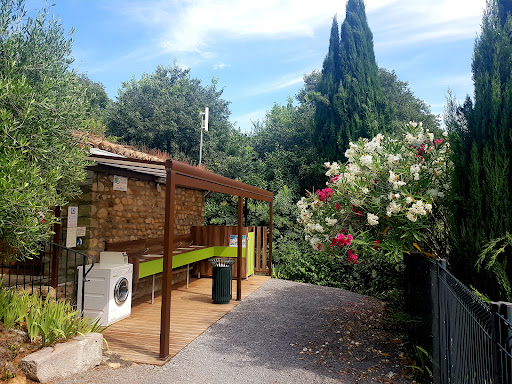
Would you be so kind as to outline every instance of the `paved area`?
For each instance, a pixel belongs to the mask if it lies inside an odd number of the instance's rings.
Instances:
[[[339,289],[272,279],[266,283],[163,366],[135,365],[113,369],[101,366],[82,375],[65,379],[56,384],[85,383],[105,384],[152,383],[316,383],[407,383],[412,381],[402,375],[397,341],[389,340],[393,336],[378,326],[383,303],[369,298]]]

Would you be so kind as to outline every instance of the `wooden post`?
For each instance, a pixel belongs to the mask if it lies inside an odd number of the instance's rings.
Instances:
[[[161,319],[160,338],[160,349],[159,358],[164,359],[169,355],[170,339],[170,324],[171,302],[172,267],[174,232],[175,202],[175,182],[173,177],[172,164],[169,160],[166,163],[166,169],[167,173],[166,182],[165,224],[164,231],[164,253],[163,262],[162,285]]]
[[[61,226],[60,222],[55,224],[54,225],[54,231],[55,233],[53,237],[52,255],[51,266],[51,270],[50,285],[56,290],[58,285],[59,255],[59,247],[55,244],[60,244]],[[55,217],[60,218],[61,214],[61,210],[60,206],[56,206],[54,210]]]
[[[241,269],[242,263],[242,238],[243,234],[242,231],[243,209],[243,197],[241,194],[238,199],[238,239],[237,262],[237,301],[241,300],[241,273],[242,267]]]
[[[262,269],[264,273],[267,269],[267,227],[263,227],[262,246]]]
[[[259,225],[256,229],[255,239],[256,243],[256,265],[255,267],[258,272],[261,270],[261,229],[262,229]]]
[[[273,227],[273,202],[270,202],[269,215],[269,263],[268,261],[269,267],[269,276],[272,276],[272,245],[273,239],[272,235]]]

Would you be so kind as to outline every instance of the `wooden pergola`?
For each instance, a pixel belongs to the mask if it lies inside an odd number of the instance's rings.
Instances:
[[[172,160],[165,161],[166,183],[165,216],[163,269],[160,338],[160,351],[159,355],[161,359],[165,359],[169,356],[170,336],[171,294],[175,213],[175,192],[177,186],[192,189],[222,193],[238,197],[238,238],[237,261],[237,291],[236,300],[241,300],[242,294],[241,288],[242,244],[242,231],[244,199],[249,198],[269,203],[269,275],[272,275],[272,223],[273,193],[256,187],[209,172],[203,169]]]

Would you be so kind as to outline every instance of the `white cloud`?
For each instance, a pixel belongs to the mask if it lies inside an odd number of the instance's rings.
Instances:
[[[213,65],[213,69],[216,70],[223,69],[228,67],[231,65],[221,62],[219,63],[217,63]]]
[[[334,14],[338,14],[338,21],[343,22],[345,11],[345,3],[338,0],[324,0],[320,2],[313,2],[306,0],[261,0],[257,2],[222,0],[152,0],[124,2],[111,5],[124,15],[154,30],[159,47],[167,52],[182,53],[189,52],[204,53],[213,43],[227,39],[309,37],[313,36],[317,28],[328,26]],[[443,39],[454,40],[464,38],[474,38],[479,28],[482,12],[485,7],[485,0],[466,0],[461,4],[460,0],[366,0],[366,8],[371,27],[377,39],[375,43],[396,46],[424,41]]]
[[[254,86],[250,88],[246,88],[244,92],[244,96],[255,96],[274,92],[275,91],[283,89],[303,83],[303,75],[312,71],[305,71],[297,72],[286,74],[278,78],[268,82]]]
[[[315,29],[330,22],[334,14],[338,13],[338,20],[344,13],[345,4],[337,0],[323,0],[321,4],[305,0],[261,0],[257,2],[235,2],[228,0],[193,0],[181,1],[177,0],[161,1],[154,0],[141,2],[124,2],[118,4],[118,11],[140,23],[160,30],[159,46],[165,50],[175,52],[201,52],[218,39],[277,38],[284,38],[294,36],[313,36]]]
[[[467,0],[462,3],[457,0],[417,0],[413,1],[401,0],[388,1],[387,7],[380,7],[373,12],[369,6],[368,14],[369,22],[375,38],[376,47],[383,48],[399,47],[430,41],[454,41],[466,39],[474,39],[480,28],[480,23],[485,5],[485,0]]]

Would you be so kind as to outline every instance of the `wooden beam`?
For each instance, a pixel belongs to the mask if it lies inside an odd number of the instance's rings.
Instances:
[[[272,234],[273,228],[273,202],[270,202],[269,213],[269,263],[269,276],[272,276],[272,246],[273,238]]]
[[[161,319],[160,330],[160,350],[159,357],[164,360],[169,354],[170,319],[171,301],[172,269],[173,246],[174,236],[175,199],[175,178],[171,169],[167,168],[166,185],[165,221],[164,234],[164,249],[163,266],[162,289]]]
[[[242,241],[243,235],[242,231],[243,209],[243,197],[241,194],[238,198],[238,239],[237,262],[237,301],[240,301],[242,297],[241,285],[241,281],[242,251]],[[246,238],[246,243],[248,240]]]

